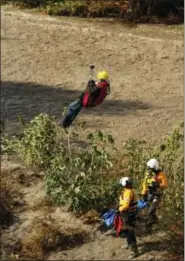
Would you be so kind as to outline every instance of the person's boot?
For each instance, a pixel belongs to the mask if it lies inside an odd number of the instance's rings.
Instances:
[[[130,248],[131,248],[131,253],[129,257],[129,259],[131,259],[137,257],[139,254],[137,247],[137,245],[136,244],[132,244]]]

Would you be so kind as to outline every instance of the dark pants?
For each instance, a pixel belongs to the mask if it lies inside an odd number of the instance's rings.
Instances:
[[[154,196],[149,200],[148,215],[148,220],[146,225],[147,233],[152,233],[152,227],[154,223],[158,220],[156,212],[159,205],[161,201],[161,196]]]
[[[152,224],[153,221],[157,219],[157,217],[156,212],[161,200],[161,197],[157,196],[154,196],[150,203],[149,202],[148,214],[149,224]]]
[[[61,125],[65,128],[69,127],[72,123],[82,108],[82,100],[80,99],[78,99],[69,104],[69,106],[66,114],[62,120],[61,119],[60,125]]]
[[[129,246],[132,245],[136,244],[137,242],[135,235],[135,233],[134,232],[129,230],[130,229],[126,229],[122,231],[121,236],[124,235],[122,236],[126,237],[127,243]]]
[[[126,227],[127,228],[123,229],[120,235],[121,236],[122,236],[126,237],[128,245],[135,245],[137,242],[135,235],[135,230],[134,232],[136,220],[136,214],[135,212],[133,213],[124,213],[122,216],[124,224]]]

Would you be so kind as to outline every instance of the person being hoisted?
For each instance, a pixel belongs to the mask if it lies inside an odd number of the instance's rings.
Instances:
[[[122,235],[126,237],[127,241],[127,245],[126,247],[127,249],[131,249],[131,256],[128,258],[133,258],[138,256],[137,242],[136,239],[134,230],[135,226],[137,210],[137,195],[135,190],[133,189],[132,182],[128,177],[122,177],[119,182],[123,189],[122,189],[120,197],[119,207],[119,211],[123,220],[123,227],[120,236]]]
[[[109,76],[107,72],[105,71],[101,71],[97,74],[97,79],[98,77],[99,81],[89,80],[88,85],[87,83],[87,88],[83,96],[83,107],[93,107],[98,105],[102,103],[106,96],[110,94],[110,87]]]
[[[60,125],[65,129],[70,126],[82,108],[90,108],[96,106],[100,104],[104,101],[105,97],[110,94],[110,87],[109,76],[107,71],[100,71],[97,75],[98,81],[95,82],[92,78],[88,82],[85,92],[81,93],[81,94],[78,99],[77,99],[69,104],[68,109],[66,114],[59,124]],[[90,68],[93,75],[94,66],[95,65],[91,65]]]
[[[154,159],[150,159],[147,163],[147,167],[148,171],[146,172],[144,180],[142,184],[142,189],[141,194],[144,201],[148,201],[149,205],[148,214],[148,225],[147,223],[148,232],[151,232],[152,224],[158,221],[158,218],[156,214],[157,207],[158,207],[160,202],[163,195],[164,190],[168,187],[168,183],[166,174],[159,168],[159,164],[157,160],[153,158]]]

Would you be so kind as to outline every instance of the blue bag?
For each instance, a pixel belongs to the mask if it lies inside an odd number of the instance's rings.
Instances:
[[[101,217],[104,223],[107,227],[110,227],[114,225],[114,220],[116,215],[116,211],[115,209],[111,209],[107,212]],[[147,207],[148,203],[142,200],[138,200],[137,205],[137,209],[138,211]]]
[[[138,210],[143,209],[147,207],[147,202],[146,202],[142,200],[138,200],[137,208]]]
[[[113,225],[114,223],[115,216],[116,214],[116,210],[115,209],[111,209],[103,215],[102,218],[106,226],[109,227]]]

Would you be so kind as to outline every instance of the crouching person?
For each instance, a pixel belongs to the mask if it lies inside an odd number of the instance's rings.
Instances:
[[[132,182],[128,177],[124,177],[120,179],[120,184],[123,188],[121,192],[119,206],[119,211],[123,220],[123,228],[121,233],[120,236],[123,235],[127,240],[127,244],[126,249],[130,249],[131,251],[130,259],[138,256],[139,252],[138,254],[137,243],[135,233],[135,226],[137,210],[137,203],[138,197],[137,199],[136,191],[133,189]]]

